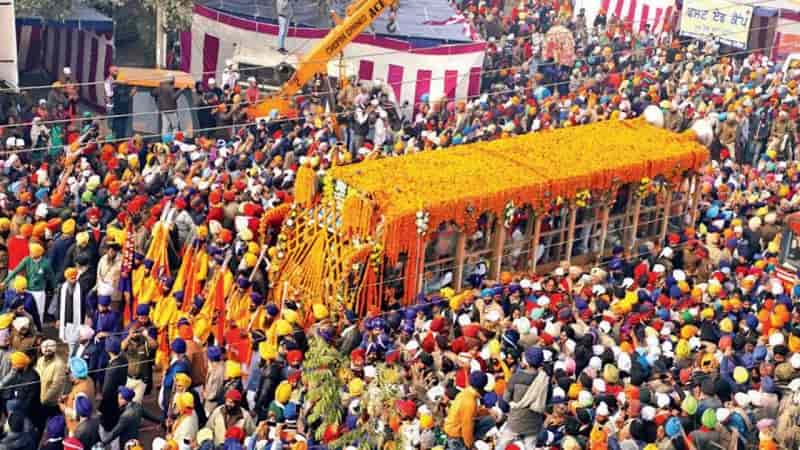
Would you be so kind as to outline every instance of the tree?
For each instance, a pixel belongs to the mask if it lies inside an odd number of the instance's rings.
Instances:
[[[64,20],[69,17],[73,10],[73,0],[17,0],[15,3],[15,11],[17,16],[24,17],[39,17],[50,20]]]

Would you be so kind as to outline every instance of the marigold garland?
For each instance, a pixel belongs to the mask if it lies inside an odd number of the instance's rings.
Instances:
[[[306,207],[311,207],[317,192],[316,179],[316,174],[310,166],[302,165],[298,170],[294,187],[295,191],[295,200],[297,203]]]
[[[698,169],[708,158],[708,150],[699,144],[692,133],[677,134],[648,125],[642,120],[606,121],[595,124],[455,147],[444,151],[418,153],[401,158],[388,158],[332,168],[322,182],[324,202],[329,210],[338,206],[340,220],[336,232],[347,236],[374,237],[391,265],[401,256],[405,255],[405,292],[410,299],[417,290],[417,276],[428,237],[419,235],[418,212],[424,209],[428,229],[434,230],[445,221],[452,221],[463,230],[470,230],[481,213],[488,212],[504,219],[508,204],[521,208],[529,206],[538,211],[548,210],[560,198],[587,204],[595,198],[610,202],[605,194],[626,183],[640,184],[643,179],[663,177],[665,183],[674,183],[688,172]],[[301,205],[311,205],[317,195],[316,176],[310,168],[303,167],[297,173],[296,200]],[[325,260],[318,252],[325,250],[315,244],[307,261]],[[380,294],[367,288],[366,296],[372,304]],[[305,279],[319,275],[316,269],[307,270]],[[376,277],[376,272],[369,270],[368,277]]]

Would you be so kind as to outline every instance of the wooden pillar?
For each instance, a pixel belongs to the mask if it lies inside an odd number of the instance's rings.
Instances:
[[[666,191],[666,200],[664,206],[664,217],[662,222],[660,231],[659,236],[659,244],[664,244],[668,230],[670,216],[670,212],[672,205],[673,190],[671,186],[667,186]]]
[[[537,257],[538,248],[540,244],[541,232],[541,227],[543,220],[544,216],[542,214],[538,214],[535,220],[533,232],[533,237],[531,243],[531,268],[532,272],[536,272],[538,258]]]
[[[602,208],[602,215],[600,237],[600,241],[599,248],[597,256],[597,262],[601,261],[604,255],[605,250],[605,246],[607,238],[610,212],[610,206],[606,203]]]
[[[698,218],[699,206],[700,201],[701,197],[701,191],[700,180],[697,174],[693,174],[693,179],[694,191],[692,195],[690,222],[693,227]]]
[[[464,270],[464,265],[466,241],[467,237],[465,232],[459,231],[456,245],[455,264],[455,269],[453,283],[453,288],[457,291],[459,291],[462,285]]]
[[[574,202],[569,205],[569,223],[567,231],[566,250],[566,261],[571,262],[572,252],[573,247],[574,243],[577,207]]]
[[[491,278],[497,280],[500,276],[504,246],[506,237],[506,229],[504,225],[504,222],[499,216],[496,220],[494,235],[495,235],[494,246],[492,255]]]
[[[636,196],[633,207],[633,215],[631,223],[631,228],[628,241],[624,246],[630,250],[632,250],[636,242],[640,216],[642,199],[641,196]]]

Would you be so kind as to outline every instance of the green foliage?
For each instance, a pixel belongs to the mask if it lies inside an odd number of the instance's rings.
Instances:
[[[143,4],[149,9],[154,11],[157,5],[164,18],[165,32],[171,32],[187,30],[191,27],[193,0],[143,0]]]
[[[65,20],[71,15],[73,8],[73,0],[16,0],[15,5],[16,15],[20,17],[40,17],[51,20]]]
[[[376,367],[378,376],[367,385],[360,399],[361,408],[366,410],[368,419],[360,421],[357,428],[345,434],[331,444],[330,447],[334,449],[340,449],[359,441],[358,450],[382,449],[387,440],[387,433],[377,430],[388,430],[388,420],[394,412],[397,400],[401,399],[401,393],[399,387],[399,374],[396,369],[380,364]],[[397,446],[402,448],[402,444]]]
[[[317,336],[313,336],[310,341],[310,347],[305,357],[304,364],[304,372],[303,376],[308,387],[307,400],[312,406],[307,419],[308,423],[314,423],[320,420],[321,424],[315,431],[315,438],[321,439],[326,429],[332,425],[338,427],[342,421],[342,402],[341,395],[344,385],[337,375],[339,370],[346,362],[345,357],[336,349]]]

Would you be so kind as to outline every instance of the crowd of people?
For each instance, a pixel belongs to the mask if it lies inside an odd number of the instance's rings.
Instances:
[[[460,100],[422,98],[418,105],[398,104],[382,81],[352,82],[330,96],[330,85],[320,76],[295,99],[297,114],[249,122],[243,111],[260,97],[256,80],[227,67],[221,79],[198,83],[192,93],[201,128],[192,139],[174,128],[177,90],[169,79],[155,93],[167,131],[157,139],[129,134],[127,122],[81,112],[75,83],[65,70],[45,98],[33,102],[28,93],[0,96],[3,156],[0,175],[0,288],[4,293],[0,327],[0,450],[42,449],[281,450],[344,448],[525,450],[533,448],[683,450],[796,448],[800,443],[800,287],[784,280],[777,259],[782,248],[797,245],[780,241],[786,216],[800,208],[800,165],[795,158],[800,70],[785,71],[760,52],[729,54],[719,43],[688,40],[672,32],[638,31],[603,11],[591,24],[567,6],[537,2],[506,8],[501,2],[465,1],[455,5],[488,44],[479,97]],[[308,164],[322,175],[329,167],[543,130],[640,116],[651,104],[662,109],[664,126],[679,133],[702,119],[713,125],[712,160],[701,173],[702,209],[696,223],[682,217],[664,242],[642,242],[636,255],[614,247],[611,258],[595,266],[562,265],[549,274],[503,273],[498,280],[476,277],[464,293],[443,286],[403,308],[396,300],[362,318],[340,306],[306,308],[300,294],[276,302],[266,268],[280,225],[261,226],[263,214],[291,201],[297,167]],[[570,28],[575,38],[575,61],[569,66],[542,57],[543,34],[558,23]],[[131,89],[117,82],[112,68],[106,86],[110,114],[129,113]],[[335,360],[340,364],[329,400],[313,392],[313,375]],[[212,303],[218,289],[226,294],[225,312]],[[319,352],[335,355],[320,370]],[[391,398],[391,405],[375,405],[375,399]]]

